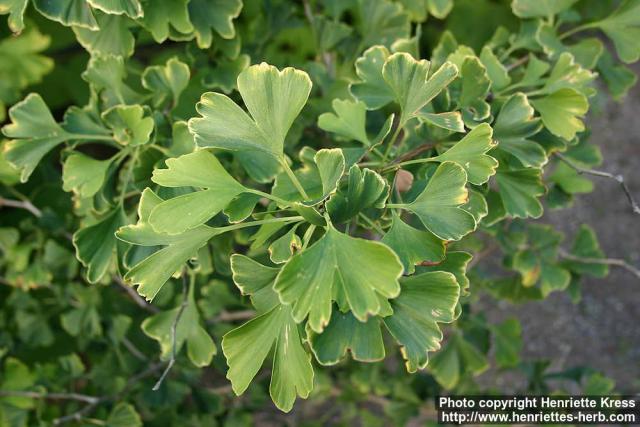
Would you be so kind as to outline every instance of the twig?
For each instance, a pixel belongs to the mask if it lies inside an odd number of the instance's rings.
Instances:
[[[3,206],[11,207],[15,208],[24,209],[28,211],[38,218],[42,218],[42,211],[33,205],[29,200],[25,200],[21,201],[12,199],[0,198],[0,208]]]
[[[160,310],[156,307],[150,304],[136,292],[137,291],[127,284],[124,281],[120,276],[114,275],[113,280],[119,285],[121,289],[125,291],[134,302],[140,307],[149,312],[154,313],[158,313]]]
[[[142,361],[148,361],[147,357],[127,338],[123,336],[122,343],[133,356]]]
[[[560,247],[558,254],[563,258],[573,261],[588,264],[595,264],[616,266],[625,269],[640,279],[640,269],[639,269],[625,261],[625,260],[613,258],[598,258],[582,257],[574,255],[561,248]]]
[[[640,215],[640,207],[635,200],[626,184],[623,176],[619,174],[613,174],[608,172],[584,168],[578,165],[568,158],[560,153],[555,152],[555,155],[566,164],[573,169],[579,174],[584,174],[602,177],[612,179],[620,184],[629,202],[634,213]]]
[[[22,391],[0,390],[0,396],[9,397],[13,396],[18,397],[23,397],[36,399],[59,400],[72,400],[85,402],[91,404],[98,402],[101,398],[93,396],[75,393],[47,393],[31,391]]]
[[[239,311],[229,312],[223,310],[216,316],[212,318],[207,320],[207,323],[213,324],[221,322],[229,322],[239,320],[247,320],[253,318],[257,313],[253,310],[243,310]]]
[[[510,71],[520,66],[521,65],[526,64],[529,60],[530,56],[529,55],[521,57],[512,63],[506,66],[507,71]]]
[[[183,274],[183,300],[180,306],[177,314],[172,325],[172,349],[170,358],[164,371],[152,389],[154,391],[158,390],[175,363],[177,355],[177,328],[183,313],[188,304],[188,299],[189,285],[193,286],[193,275],[191,275],[191,284],[187,278],[188,273],[185,271]]]

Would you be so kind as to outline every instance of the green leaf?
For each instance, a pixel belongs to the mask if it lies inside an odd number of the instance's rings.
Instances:
[[[338,310],[333,310],[330,322],[321,334],[315,334],[311,329],[307,331],[308,339],[312,350],[319,363],[326,366],[335,365],[350,352],[353,359],[362,362],[376,362],[384,359],[385,353],[379,319],[373,316],[364,322],[359,321],[350,312],[342,313]]]
[[[250,113],[251,117],[229,98],[224,95],[210,92],[203,95],[196,108],[201,117],[189,120],[189,128],[194,135],[197,145],[204,147],[212,147],[239,152],[247,152],[247,156],[254,162],[264,162],[262,153],[268,155],[266,161],[282,162],[284,140],[293,122],[307,101],[312,85],[311,81],[306,73],[292,68],[286,68],[281,71],[272,66],[264,63],[247,68],[238,76],[238,89]],[[246,169],[251,173],[251,168]]]
[[[323,191],[323,198],[334,192],[344,172],[345,166],[345,160],[341,149],[322,149],[317,152],[314,157],[314,160],[318,168]]]
[[[497,169],[496,180],[503,206],[507,214],[513,217],[525,218],[530,217],[537,218],[541,216],[543,212],[543,208],[538,198],[545,193],[545,188],[541,179],[541,170],[530,168],[532,169],[504,170]]]
[[[536,110],[540,113],[542,121],[547,129],[552,133],[569,141],[575,137],[576,133],[584,131],[584,125],[580,118],[584,116],[588,111],[589,105],[588,101],[584,95],[574,89],[564,88],[542,98],[532,99],[531,103]]]
[[[521,18],[549,18],[569,8],[579,0],[513,0],[511,6],[514,14]]]
[[[64,191],[72,191],[82,198],[92,197],[100,190],[104,182],[107,171],[111,163],[111,160],[97,160],[80,153],[74,153],[64,161],[62,178]]]
[[[519,356],[522,348],[521,325],[517,318],[512,318],[492,327],[493,344],[495,357],[497,365],[502,368],[507,368],[516,366],[520,360]]]
[[[367,146],[371,145],[365,129],[366,115],[366,104],[360,101],[356,101],[333,99],[332,106],[335,113],[324,113],[319,116],[318,121],[318,126],[322,129],[326,131],[335,133],[349,140],[356,140]]]
[[[135,147],[136,146],[146,144],[149,140],[154,128],[154,121],[152,117],[145,117],[145,109],[140,105],[118,105],[109,109],[102,113],[102,118],[107,125],[113,130],[115,140],[122,145]]]
[[[119,228],[127,223],[127,220],[122,206],[117,206],[93,224],[84,227],[75,232],[73,238],[73,244],[76,249],[76,257],[88,268],[87,275],[87,280],[91,283],[96,283],[105,275],[111,266],[117,242],[115,233]]]
[[[570,253],[574,256],[586,259],[602,259],[606,257],[600,247],[594,230],[587,225],[583,224],[580,227],[576,236]],[[562,262],[564,266],[573,272],[580,274],[586,274],[595,277],[603,278],[607,276],[609,272],[609,268],[607,264],[588,262],[581,262],[568,259]]]
[[[302,248],[302,241],[296,233],[296,226],[294,226],[285,234],[277,239],[269,246],[268,251],[272,262],[278,264],[288,261],[294,254]]]
[[[382,74],[394,97],[395,102],[401,106],[401,114],[398,126],[403,126],[407,120],[415,116],[418,112],[422,108],[447,87],[458,75],[457,67],[448,61],[429,77],[430,62],[425,60],[418,61],[406,53],[395,53],[386,60],[382,69]]]
[[[596,92],[589,86],[596,77],[596,74],[584,68],[579,64],[575,62],[574,56],[570,53],[564,51],[558,58],[544,84],[542,91],[548,94],[553,93],[561,89],[573,89],[589,97]]]
[[[138,0],[86,0],[92,7],[108,14],[120,15],[124,14],[134,19],[139,18],[143,16],[143,10]]]
[[[444,242],[428,231],[416,229],[402,221],[399,215],[394,212],[391,227],[384,236],[381,241],[392,249],[399,257],[404,267],[405,274],[412,274],[415,270],[415,265],[425,262],[434,263],[438,263],[444,259],[445,255],[445,247]]]
[[[82,75],[83,79],[90,83],[96,90],[100,92],[107,106],[114,106],[118,104],[133,104],[141,102],[141,96],[128,86],[125,82],[127,75],[123,57],[108,55],[96,55],[91,57],[86,70]]]
[[[122,16],[106,14],[97,14],[97,21],[100,29],[90,29],[77,26],[73,26],[74,32],[79,43],[88,51],[93,55],[98,54],[128,57],[132,55],[134,51],[135,40],[128,27],[128,18]]]
[[[180,157],[166,160],[167,169],[155,169],[152,176],[152,181],[165,187],[196,187],[205,189],[172,198],[158,204],[152,211],[149,218],[150,225],[158,232],[172,234],[178,234],[201,225],[221,211],[237,196],[247,190],[232,177],[228,173],[213,154],[205,150],[201,150]]]
[[[487,70],[487,74],[491,82],[491,86],[494,91],[499,91],[510,85],[511,79],[506,68],[495,55],[489,46],[485,46],[482,50],[479,59]]]
[[[162,287],[191,257],[213,237],[220,232],[216,229],[205,226],[200,226],[181,234],[173,235],[157,232],[148,224],[149,216],[154,208],[164,201],[149,189],[144,189],[138,209],[139,220],[137,224],[120,228],[115,235],[122,241],[135,245],[149,247],[153,253],[135,264],[125,275],[125,280],[138,285],[137,291],[149,301],[153,299]]]
[[[458,108],[462,109],[463,117],[466,125],[470,127],[475,126],[477,122],[482,121],[490,117],[491,113],[490,106],[485,100],[488,95],[491,85],[487,70],[480,60],[474,56],[465,56],[460,68],[461,84],[458,104]],[[459,54],[460,48],[454,55]]]
[[[235,29],[232,20],[239,16],[242,6],[242,0],[190,0],[188,4],[189,12],[189,16],[193,25],[199,49],[205,49],[211,46],[213,38],[213,30],[224,39],[232,39],[235,35]]]
[[[611,15],[604,19],[593,24],[592,26],[600,28],[613,42],[619,57],[624,63],[632,63],[640,60],[640,47],[638,43],[640,36],[640,1],[636,0],[625,0]]]
[[[274,286],[283,304],[291,304],[294,319],[299,323],[309,315],[308,325],[319,334],[330,320],[333,295],[340,293],[344,295],[348,305],[356,318],[361,321],[365,321],[369,315],[377,315],[382,307],[378,297],[393,298],[397,296],[400,290],[398,279],[402,275],[403,268],[397,256],[386,246],[378,242],[352,237],[341,233],[329,225],[325,235],[311,246],[290,259],[279,273]],[[366,265],[366,269],[361,268]]]
[[[453,0],[426,0],[427,6],[429,13],[438,19],[445,19],[449,14],[452,9],[454,4]]]
[[[0,15],[9,14],[8,21],[9,28],[15,33],[20,33],[24,28],[24,21],[23,17],[27,6],[28,0],[0,0]]]
[[[105,425],[108,427],[142,427],[143,425],[142,421],[134,406],[128,403],[120,402],[114,406],[110,413]]]
[[[177,307],[168,311],[160,312],[142,321],[141,327],[145,334],[158,342],[161,348],[161,359],[166,360],[171,357],[173,350],[173,336],[175,323],[175,342],[176,354],[180,351],[183,345],[186,344],[188,357],[195,366],[202,367],[209,365],[216,350],[215,344],[207,332],[200,324],[200,317],[194,297],[194,284],[191,285],[185,307]],[[181,316],[176,324],[177,315]]]
[[[142,0],[144,15],[142,19],[142,25],[150,32],[157,43],[162,43],[168,38],[173,30],[184,34],[191,33],[194,29],[189,17],[188,4],[190,0]]]
[[[479,185],[488,181],[490,177],[495,174],[495,171],[498,166],[498,161],[486,153],[495,147],[496,143],[492,140],[493,130],[488,124],[483,123],[473,129],[452,147],[444,153],[433,158],[431,160],[443,162],[449,161],[454,162],[463,167],[467,173],[468,181],[474,184]]]
[[[422,121],[447,130],[454,132],[464,133],[465,131],[464,124],[461,113],[457,112],[432,113],[422,110],[417,113],[417,117]]]
[[[417,216],[428,230],[441,239],[446,240],[458,240],[476,228],[476,223],[474,218],[471,214],[460,208],[468,200],[468,192],[465,186],[467,181],[464,169],[456,163],[450,162],[445,162],[440,164],[424,189],[411,203],[397,205],[398,207],[408,210]]]
[[[332,196],[326,203],[326,208],[333,222],[338,223],[343,223],[348,221],[362,211],[369,208],[383,208],[389,193],[389,186],[385,180],[377,173],[369,169],[360,169],[357,165],[353,165],[349,171],[349,176],[346,191],[341,190]]]
[[[154,105],[158,108],[162,106],[167,100],[171,100],[171,106],[177,105],[181,94],[186,89],[189,82],[190,75],[189,66],[174,57],[168,60],[165,66],[153,66],[146,68],[142,75],[142,86],[153,93]]]
[[[458,383],[464,374],[468,374],[477,375],[485,371],[489,366],[487,359],[476,347],[467,341],[459,334],[455,334],[449,340],[442,350],[435,354],[431,362],[429,369],[432,374],[440,385],[448,390],[453,389]]]
[[[229,366],[227,377],[231,382],[233,390],[237,395],[243,394],[271,351],[274,347],[272,375],[270,386],[270,394],[277,407],[285,412],[291,411],[297,395],[303,398],[307,398],[313,387],[313,369],[310,361],[310,357],[305,350],[296,324],[292,317],[290,306],[278,305],[269,311],[255,318],[241,326],[225,334],[222,341],[222,347]]]
[[[44,156],[56,146],[68,139],[68,134],[56,122],[40,95],[33,93],[27,96],[24,100],[14,105],[8,112],[12,123],[5,125],[2,129],[3,134],[12,140],[5,145],[5,157],[12,165],[21,170],[21,182],[26,182],[37,165]]]
[[[443,261],[435,265],[424,265],[417,267],[418,274],[419,273],[434,271],[442,271],[452,273],[455,277],[457,282],[461,289],[461,296],[468,296],[470,282],[466,275],[468,265],[472,258],[472,255],[466,252],[450,250],[446,252],[446,256]]]
[[[250,65],[251,61],[249,56],[245,54],[240,54],[237,58],[231,59],[224,58],[219,61],[216,67],[207,71],[202,80],[205,87],[210,88],[218,88],[228,94],[237,89],[236,84],[238,75]]]
[[[389,45],[395,40],[399,38],[405,38],[409,36],[410,26],[409,16],[405,13],[400,5],[387,0],[357,0],[359,18],[357,25],[359,32],[362,37],[361,46],[368,46],[379,44]]]
[[[537,143],[529,138],[539,132],[542,126],[539,119],[534,118],[534,111],[529,103],[526,95],[522,93],[517,93],[510,96],[501,108],[493,127],[495,140],[498,141],[498,150],[506,152],[518,159],[523,166],[528,167],[541,168],[547,161],[546,151]]]
[[[637,75],[629,68],[615,62],[610,52],[604,51],[597,64],[597,69],[605,82],[611,95],[615,100],[620,101],[636,83],[638,79]]]
[[[74,26],[88,29],[94,31],[98,30],[99,26],[94,17],[91,8],[87,2],[83,0],[61,0],[57,1],[39,0],[32,0],[36,10],[49,19],[60,23],[66,26]]]
[[[390,54],[386,47],[380,46],[373,46],[366,50],[361,57],[356,60],[355,65],[356,73],[361,82],[350,84],[350,93],[357,99],[365,103],[369,110],[379,109],[390,102],[394,99],[394,94],[383,77],[382,72],[383,67]]]
[[[406,363],[407,371],[411,373],[419,369],[425,368],[428,362],[428,353],[439,349],[443,335],[437,323],[449,323],[455,320],[455,309],[460,293],[460,288],[452,274],[444,272],[430,272],[422,274],[406,277],[401,280],[401,292],[399,297],[391,301],[393,311],[392,315],[383,319],[384,323],[398,343],[402,346],[402,353]]]

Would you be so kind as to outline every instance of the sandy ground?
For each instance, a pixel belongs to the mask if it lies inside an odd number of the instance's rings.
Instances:
[[[637,393],[640,389],[640,280],[628,272],[614,267],[606,279],[582,279],[583,299],[575,306],[565,293],[555,293],[544,301],[516,306],[483,298],[477,309],[483,311],[490,320],[499,320],[512,316],[518,317],[522,323],[524,345],[523,358],[529,360],[544,358],[550,359],[554,368],[560,369],[583,365],[597,369],[615,380],[620,390]],[[550,223],[566,233],[570,242],[581,223],[590,224],[597,232],[601,246],[608,257],[624,259],[640,268],[640,216],[633,214],[618,184],[611,180],[595,177],[595,189],[591,194],[579,196],[571,209],[555,211],[547,210],[540,222]],[[606,101],[586,120],[592,131],[591,141],[600,146],[604,159],[600,169],[623,174],[636,199],[640,199],[640,89],[637,85],[622,102]],[[492,384],[507,391],[511,387],[517,387],[520,382],[515,376],[504,377],[488,371],[481,379],[483,383]],[[640,72],[640,67],[635,67],[635,72]]]

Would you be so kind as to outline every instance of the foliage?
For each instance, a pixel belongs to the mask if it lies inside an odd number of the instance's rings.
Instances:
[[[636,76],[626,65],[639,59],[640,0],[623,0],[618,6],[595,0],[542,1],[388,0],[311,1],[205,0],[0,0],[0,14],[7,15],[0,42],[0,121],[4,121],[0,168],[1,195],[0,427],[71,422],[118,426],[155,425],[251,425],[269,411],[268,398],[285,413],[302,404],[318,425],[331,420],[373,422],[372,404],[398,425],[426,411],[430,397],[443,392],[485,391],[473,378],[491,367],[522,370],[529,380],[528,391],[549,391],[551,378],[570,378],[590,394],[610,392],[610,380],[586,368],[549,375],[544,361],[520,361],[521,327],[515,318],[496,324],[470,309],[481,294],[517,303],[564,291],[579,301],[581,276],[606,276],[609,266],[592,230],[584,224],[571,247],[563,246],[564,236],[546,224],[526,221],[543,215],[543,209],[570,206],[575,195],[593,190],[591,182],[580,173],[601,163],[599,148],[589,143],[584,118],[597,94],[596,77],[601,76],[611,96],[619,100],[635,84]],[[494,250],[504,254],[501,268],[486,266],[481,257]],[[319,409],[332,400],[341,401],[334,412]],[[605,50],[604,36],[612,41],[616,53]]]

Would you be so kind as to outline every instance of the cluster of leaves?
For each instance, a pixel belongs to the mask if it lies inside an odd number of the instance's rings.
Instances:
[[[561,248],[564,237],[549,226],[525,221],[543,215],[543,200],[551,209],[570,205],[575,194],[591,191],[592,185],[574,167],[592,168],[602,161],[597,147],[588,143],[583,119],[596,92],[594,81],[600,74],[614,99],[622,98],[637,78],[624,64],[639,60],[640,0],[626,0],[616,7],[593,0],[488,2],[443,0],[259,1],[221,0],[0,0],[0,14],[6,14],[12,34],[0,40],[0,120],[5,121],[0,162],[2,225],[0,236],[2,287],[0,351],[4,361],[0,385],[0,425],[21,426],[33,419],[62,423],[96,415],[104,425],[127,426],[181,419],[180,424],[253,423],[250,413],[266,398],[264,388],[249,385],[269,375],[268,394],[280,410],[291,411],[297,396],[321,403],[338,395],[347,400],[340,415],[349,420],[360,401],[381,395],[388,415],[398,421],[418,413],[423,401],[441,390],[479,390],[471,378],[489,368],[491,354],[499,368],[523,368],[531,378],[530,390],[546,388],[545,365],[520,362],[520,324],[514,319],[494,325],[469,310],[481,292],[514,302],[543,299],[552,292],[566,290],[578,302],[580,276],[608,274],[594,232],[583,225],[570,249]],[[589,371],[566,373],[592,394],[612,390],[609,380]],[[223,405],[228,386],[214,374],[225,372],[236,395],[251,391],[247,405]],[[497,247],[505,256],[499,273],[477,263],[481,254]],[[403,360],[409,375],[378,362],[388,357]],[[469,16],[494,16],[468,35]],[[142,383],[166,367],[155,394]],[[617,55],[607,52],[597,30],[612,40]],[[69,399],[66,405],[45,404],[56,399]]]

